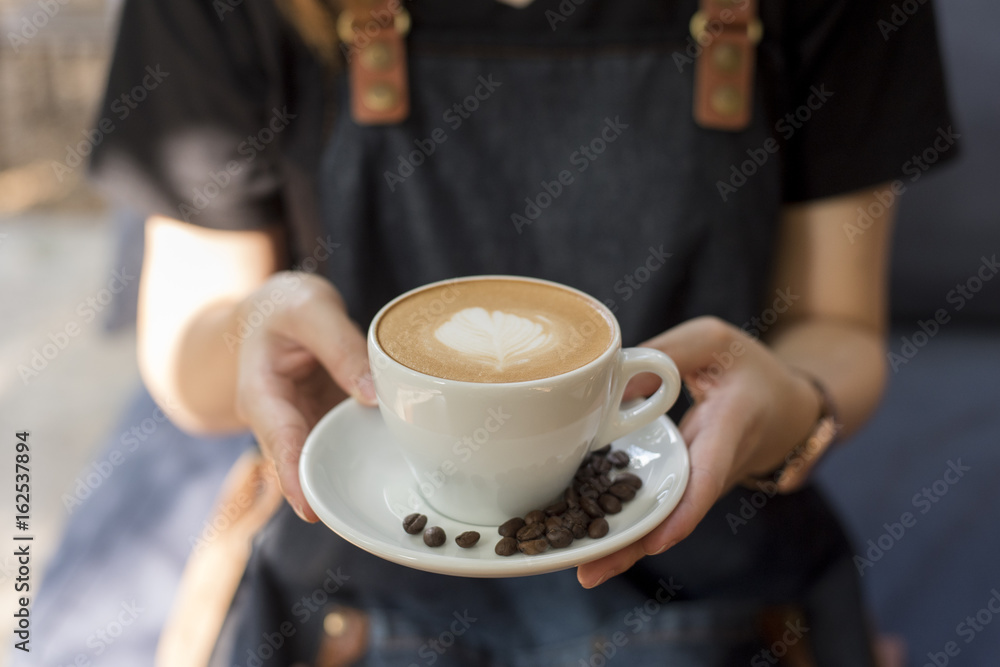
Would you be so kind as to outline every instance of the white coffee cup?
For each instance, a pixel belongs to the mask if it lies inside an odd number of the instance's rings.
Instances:
[[[380,310],[368,330],[368,352],[380,409],[388,429],[412,471],[424,499],[441,514],[470,524],[495,525],[553,502],[569,484],[590,449],[600,447],[654,421],[675,403],[682,383],[674,362],[661,351],[645,348],[621,348],[621,330],[612,313],[596,299],[577,290],[552,282],[513,276],[474,276],[426,285],[399,296]],[[532,282],[572,291],[587,300],[607,318],[613,330],[609,346],[596,358],[573,370],[542,379],[498,383],[461,381],[433,376],[410,368],[392,358],[379,343],[377,333],[380,320],[395,304],[418,292],[447,284],[461,288],[462,282],[495,279]],[[624,390],[631,377],[648,372],[658,375],[663,383],[651,397],[624,410],[620,405]]]

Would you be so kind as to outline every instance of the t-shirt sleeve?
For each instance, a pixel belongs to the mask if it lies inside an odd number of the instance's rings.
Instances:
[[[214,3],[203,0],[127,0],[124,6],[106,94],[94,125],[95,139],[89,175],[103,193],[146,214],[158,214],[217,229],[254,229],[282,222],[283,212],[277,138],[288,119],[269,104],[269,83],[256,19],[249,3]]]
[[[832,196],[900,178],[906,183],[933,165],[957,155],[956,136],[950,116],[931,0],[900,3],[893,0],[826,0],[791,3],[793,13],[786,48],[791,80],[791,103],[787,115],[781,114],[775,130],[787,138],[784,184],[785,200],[793,202]]]

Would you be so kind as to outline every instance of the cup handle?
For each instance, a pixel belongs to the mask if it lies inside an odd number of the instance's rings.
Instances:
[[[609,405],[611,406],[597,437],[594,442],[594,447],[600,447],[650,423],[669,409],[678,398],[681,386],[680,374],[674,362],[666,353],[650,348],[626,348],[619,351],[618,365]],[[660,376],[662,383],[655,393],[637,405],[623,409],[620,406],[626,386],[633,377],[643,372],[650,372]]]

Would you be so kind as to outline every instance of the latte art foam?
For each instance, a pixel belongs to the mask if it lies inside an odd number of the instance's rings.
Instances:
[[[515,364],[528,362],[539,353],[554,346],[555,340],[542,323],[510,313],[499,311],[489,312],[481,307],[462,309],[437,328],[434,338],[470,360],[490,366],[498,373]]]
[[[415,293],[395,304],[381,317],[376,332],[379,344],[393,359],[413,369],[436,377],[473,382],[517,382],[549,377],[567,372],[593,361],[610,346],[614,339],[614,325],[605,312],[590,299],[558,286],[515,279],[485,278],[435,286]]]

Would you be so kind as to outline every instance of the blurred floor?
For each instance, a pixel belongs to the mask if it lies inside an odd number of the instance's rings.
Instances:
[[[31,566],[32,588],[40,580],[70,513],[65,500],[75,493],[81,496],[102,477],[91,463],[139,381],[135,360],[134,328],[128,327],[112,334],[105,331],[104,318],[118,297],[111,289],[139,278],[128,273],[113,281],[114,235],[109,215],[99,213],[79,215],[55,214],[24,214],[0,219],[0,380],[0,442],[12,446],[15,431],[30,430],[31,458],[31,509],[30,532],[34,537]],[[0,609],[14,610],[15,596],[10,582],[16,568],[11,549],[4,547],[0,559]],[[12,503],[0,503],[0,539],[8,543],[15,532]],[[0,479],[10,484],[14,478],[13,447],[0,447]],[[13,619],[5,614],[0,622],[0,632],[10,637]],[[0,495],[9,498],[13,488],[0,486]],[[0,667],[8,664],[6,649],[0,652]]]

